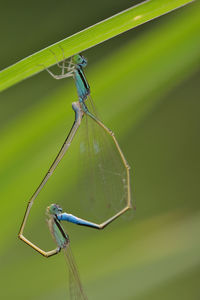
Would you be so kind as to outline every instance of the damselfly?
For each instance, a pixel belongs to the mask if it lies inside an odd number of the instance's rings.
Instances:
[[[68,235],[66,235],[60,223],[61,219],[67,221],[80,225],[91,227],[98,229],[103,229],[110,223],[131,208],[130,174],[130,168],[118,143],[113,132],[109,129],[98,119],[96,115],[89,110],[86,104],[86,100],[90,99],[90,88],[85,76],[83,69],[87,64],[87,60],[82,55],[78,54],[72,57],[67,67],[64,59],[61,66],[62,70],[61,75],[54,75],[50,70],[46,69],[52,77],[56,79],[60,79],[68,77],[73,77],[75,81],[76,87],[78,94],[78,101],[72,103],[72,107],[75,113],[75,120],[69,133],[57,156],[40,184],[29,201],[19,233],[19,238],[41,254],[47,258],[60,252],[61,249],[64,249],[67,257],[70,271],[73,276],[81,296],[77,299],[87,299],[83,291],[78,274],[76,270],[75,265],[72,261],[72,257],[70,249]],[[124,195],[124,206],[107,219],[100,223],[95,223],[82,219],[76,217],[70,214],[65,213],[61,213],[62,211],[58,205],[54,204],[50,205],[47,210],[48,214],[48,222],[50,230],[57,245],[56,249],[49,251],[45,251],[33,243],[23,235],[24,229],[32,206],[36,198],[53,173],[71,144],[83,119],[87,117],[99,127],[112,142],[118,155],[118,159],[124,170],[125,176],[120,183],[125,191]],[[112,176],[114,173],[107,169],[105,171],[100,163],[98,167]],[[99,153],[98,145],[94,144],[95,151]],[[101,192],[98,191],[98,196],[101,197]],[[116,176],[120,175],[116,172]],[[102,191],[104,188],[102,185]]]

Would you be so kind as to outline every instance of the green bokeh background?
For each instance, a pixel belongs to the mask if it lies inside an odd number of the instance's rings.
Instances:
[[[152,299],[199,299],[200,247],[199,235],[200,231],[199,177],[200,165],[199,119],[200,107],[199,101],[200,23],[199,1],[137,28],[84,52],[89,61],[86,73],[91,86],[93,99],[104,122],[115,132],[132,169],[132,197],[137,207],[134,217],[130,216],[118,220],[104,231],[98,232],[85,228],[67,225],[67,230],[71,236],[72,247],[80,272],[83,283],[89,299],[135,299],[139,300]],[[1,267],[1,297],[5,299],[68,299],[68,286],[66,265],[62,254],[47,260],[18,240],[17,235],[27,202],[32,193],[39,183],[62,143],[73,121],[71,102],[76,99],[76,92],[72,80],[56,81],[49,77],[45,71],[37,76],[31,78],[3,92],[0,103],[1,145],[0,150],[1,236],[0,261]],[[126,0],[98,1],[21,1],[4,4],[1,10],[0,24],[3,31],[1,39],[1,69],[57,41],[139,2]],[[40,240],[45,248],[53,246],[47,230],[45,236],[40,224],[44,218],[44,207],[71,190],[74,176],[73,169],[74,159],[72,154],[67,164],[67,159],[59,174],[46,188],[47,196],[35,205],[28,227],[34,238]],[[76,209],[73,191],[67,205]]]

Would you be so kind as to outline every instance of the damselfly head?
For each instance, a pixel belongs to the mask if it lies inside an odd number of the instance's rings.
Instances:
[[[51,204],[48,208],[47,206],[47,210],[49,214],[53,215],[57,215],[61,213],[62,213],[62,209],[59,205],[55,204]]]
[[[72,59],[73,63],[82,67],[85,67],[87,64],[87,59],[83,56],[81,54],[78,54],[74,55]]]

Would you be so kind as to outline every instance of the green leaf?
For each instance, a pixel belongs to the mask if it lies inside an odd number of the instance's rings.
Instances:
[[[88,28],[79,32],[40,51],[35,53],[0,72],[0,91],[1,91],[39,72],[44,69],[44,66],[48,67],[56,63],[54,56],[50,50],[54,52],[58,58],[59,61],[63,60],[63,55],[61,48],[63,49],[64,57],[67,58],[75,54],[92,47],[109,39],[135,27],[176,9],[194,1],[188,0],[151,0],[143,2],[139,5],[134,6]]]

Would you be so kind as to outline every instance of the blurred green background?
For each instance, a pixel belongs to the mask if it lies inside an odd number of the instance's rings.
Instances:
[[[200,23],[200,4],[196,2],[137,28],[84,52],[89,61],[86,73],[91,86],[93,99],[103,120],[115,133],[127,159],[132,168],[131,179],[132,197],[137,207],[136,212],[120,219],[104,230],[100,232],[67,224],[66,229],[71,238],[72,247],[80,272],[83,283],[89,299],[177,299],[199,299],[200,251],[199,235],[200,231],[199,177],[200,165],[199,119],[200,107],[199,101]],[[77,98],[73,80],[55,81],[45,72],[31,78],[3,92],[0,103],[1,141],[0,153],[1,233],[1,246],[0,250],[1,270],[1,297],[5,299],[68,299],[67,268],[62,254],[48,259],[42,257],[16,238],[28,199],[38,185],[65,138],[74,118],[71,108],[71,102]],[[0,25],[3,30],[1,37],[1,69],[55,42],[127,8],[141,1],[116,0],[104,1],[36,1],[32,2],[22,1],[2,4],[0,15]],[[43,200],[35,203],[26,234],[46,249],[50,249],[53,244],[45,224],[45,214],[44,209],[49,203],[57,202],[67,193],[71,195],[67,200],[67,206],[74,209],[73,213],[81,216],[82,212],[74,203],[78,203],[73,197],[76,186],[76,175],[72,171],[75,163],[73,154],[69,155],[45,189],[46,195]]]

